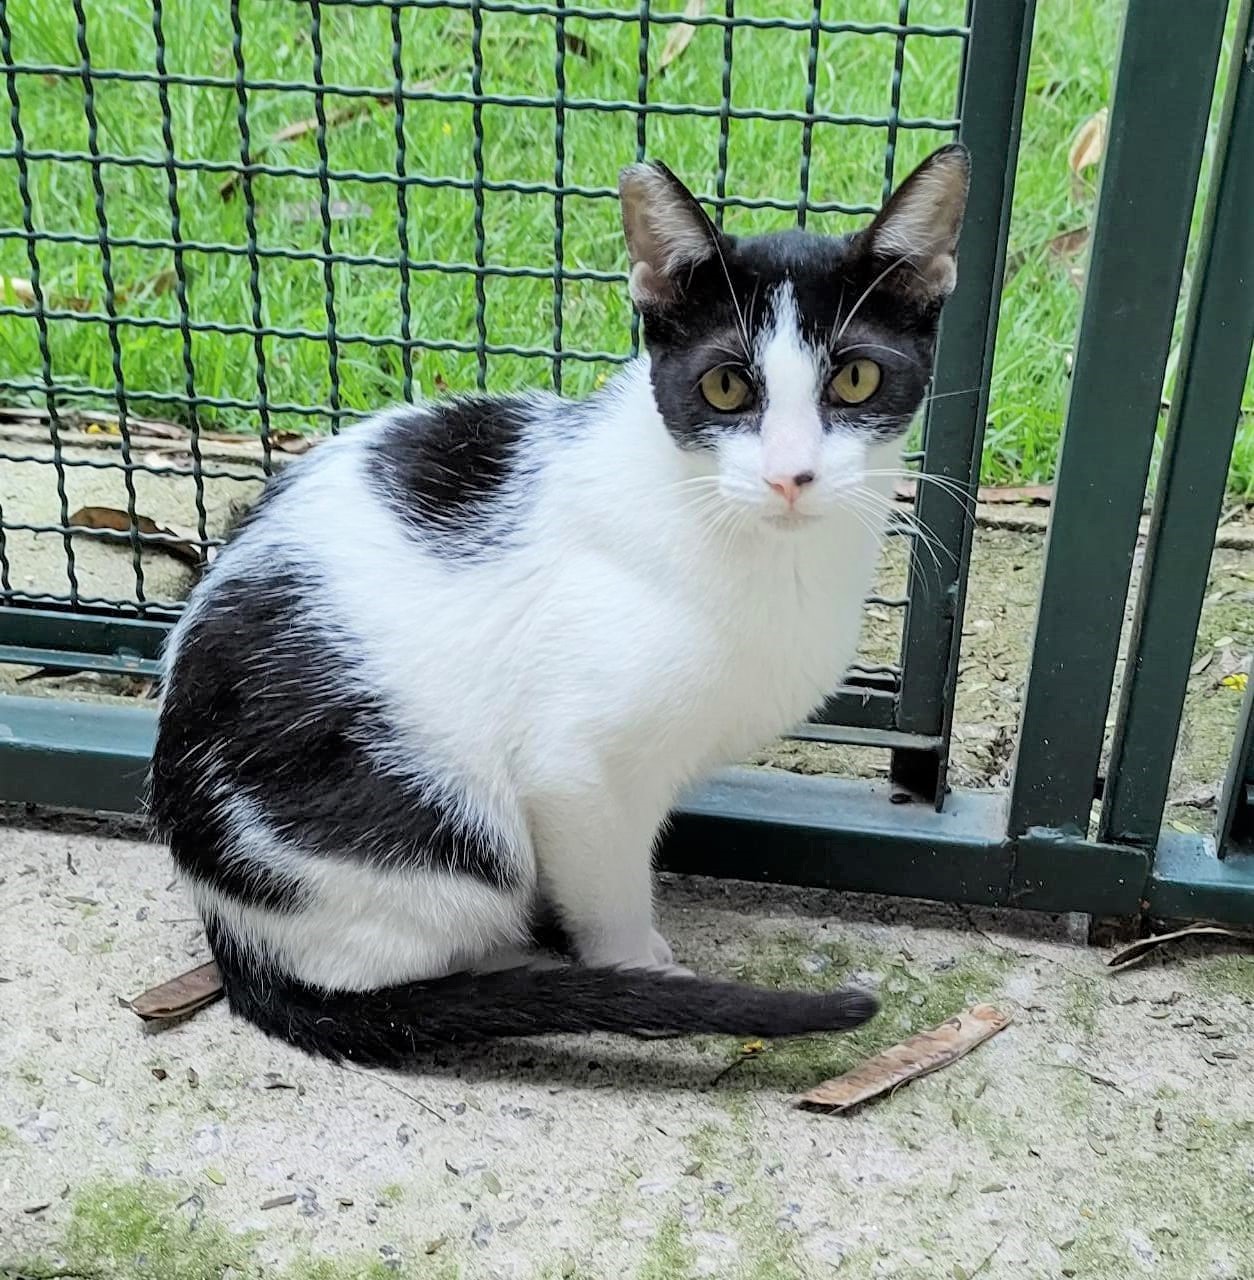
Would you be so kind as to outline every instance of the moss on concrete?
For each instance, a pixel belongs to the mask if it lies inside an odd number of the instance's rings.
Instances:
[[[1160,1280],[1195,1280],[1201,1276],[1246,1276],[1254,1237],[1254,1190],[1250,1171],[1254,1166],[1254,1121],[1217,1121],[1202,1115],[1167,1117],[1161,1132],[1125,1134],[1118,1150],[1096,1164],[1087,1190],[1093,1201],[1077,1221],[1076,1243],[1067,1250],[1064,1275],[1101,1280],[1133,1280],[1151,1272]]]
[[[461,1269],[455,1258],[429,1259],[394,1266],[367,1256],[296,1258],[280,1272],[264,1272],[253,1256],[255,1235],[233,1233],[189,1199],[182,1200],[153,1183],[99,1183],[80,1192],[73,1200],[69,1222],[55,1258],[27,1259],[18,1264],[0,1266],[0,1278],[80,1275],[99,1280],[239,1280],[246,1276],[274,1275],[277,1280],[459,1280]]]
[[[678,1214],[667,1217],[647,1246],[636,1274],[637,1280],[682,1280],[690,1275],[695,1261],[695,1252],[687,1237]]]
[[[971,1004],[996,999],[1006,973],[1015,963],[1013,955],[976,944],[964,949],[942,968],[923,969],[903,954],[887,952],[864,939],[815,940],[796,931],[783,931],[756,944],[738,976],[757,984],[820,991],[843,983],[853,974],[871,974],[877,979],[882,1012],[870,1023],[854,1032],[771,1043],[758,1054],[746,1058],[741,1042],[725,1044],[727,1062],[735,1064],[721,1087],[739,1091],[764,1087],[799,1091],[852,1068],[860,1061],[910,1035],[929,1028]]]

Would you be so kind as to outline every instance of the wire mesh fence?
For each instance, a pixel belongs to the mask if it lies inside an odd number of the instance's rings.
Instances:
[[[3,604],[168,618],[177,610],[195,562],[210,558],[235,507],[254,496],[263,478],[314,439],[390,403],[456,390],[540,385],[583,395],[638,350],[638,327],[627,299],[614,181],[621,165],[647,155],[667,160],[734,233],[800,224],[822,231],[846,231],[877,208],[897,177],[955,131],[971,20],[964,0],[798,0],[612,5],[486,0],[135,0],[0,0],[0,63],[7,109],[0,114],[0,459],[10,477],[0,514],[0,594]],[[903,547],[884,593],[873,600],[866,660],[855,674],[889,696],[900,681],[901,620],[911,592]]]

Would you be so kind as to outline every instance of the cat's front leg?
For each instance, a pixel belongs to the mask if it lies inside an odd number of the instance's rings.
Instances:
[[[545,897],[556,909],[580,962],[588,966],[676,969],[672,949],[653,925],[652,849],[658,823],[651,815],[646,820],[609,801],[603,793],[549,799],[537,807],[532,824],[539,874]]]

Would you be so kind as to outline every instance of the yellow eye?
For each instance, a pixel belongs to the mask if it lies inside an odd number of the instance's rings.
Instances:
[[[867,359],[857,359],[839,368],[828,387],[832,397],[847,404],[858,404],[864,402],[876,391],[881,381],[881,369],[875,362]]]
[[[710,406],[721,412],[731,412],[746,406],[751,398],[751,390],[747,381],[732,369],[726,368],[716,368],[706,373],[700,380],[700,388],[703,396]]]

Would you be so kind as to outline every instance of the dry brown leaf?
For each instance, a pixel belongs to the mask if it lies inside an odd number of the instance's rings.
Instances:
[[[591,63],[595,63],[599,57],[597,50],[592,46],[586,38],[577,34],[566,32],[564,36],[565,50],[575,56],[583,58]]]
[[[1083,178],[1085,170],[1100,163],[1104,153],[1106,141],[1108,120],[1108,109],[1103,107],[1082,124],[1076,134],[1068,154],[1068,162],[1071,172],[1078,178]]]
[[[1053,485],[1026,485],[1021,486],[980,486],[977,492],[978,502],[993,505],[1023,505],[1048,506],[1053,502]],[[915,480],[905,480],[894,483],[894,498],[903,501],[914,501],[919,483]]]
[[[24,306],[31,307],[36,305],[34,286],[30,280],[25,278],[0,276],[0,299],[6,298],[11,291],[14,300]],[[89,300],[81,297],[51,295],[45,292],[44,299],[45,305],[50,308],[71,310],[81,312],[90,310],[91,304]]]
[[[222,982],[216,963],[209,962],[146,991],[130,1002],[131,1009],[144,1020],[166,1020],[186,1016],[215,1001],[223,994]]]
[[[140,534],[161,537],[162,541],[150,544],[155,550],[164,550],[179,559],[194,566],[201,565],[201,550],[196,532],[176,526],[160,524],[150,517],[136,513],[133,524]],[[114,531],[128,536],[132,529],[131,517],[127,511],[107,506],[84,506],[69,516],[68,524],[72,527]],[[216,548],[205,548],[204,561],[212,561]]]
[[[1090,230],[1086,225],[1060,233],[1046,242],[1046,249],[1054,257],[1061,260],[1066,260],[1082,252],[1087,246],[1091,237]]]
[[[142,299],[164,295],[174,289],[177,283],[177,272],[172,268],[167,268],[149,277],[132,287],[116,290],[115,301],[121,304],[133,299]]]
[[[1177,940],[1200,937],[1214,937],[1254,944],[1254,932],[1235,930],[1220,925],[1196,924],[1178,930],[1138,940],[1118,951],[1108,959],[1107,966],[1113,970],[1119,971],[1131,967],[1144,959],[1157,948]]]
[[[35,295],[33,286],[30,280],[18,277],[8,277],[0,276],[0,298],[11,292],[16,301],[26,306],[33,306],[35,302]]]
[[[655,73],[655,77],[661,77],[667,68],[683,54],[695,36],[697,27],[687,22],[682,22],[673,26],[665,42]],[[698,17],[704,14],[706,0],[688,0],[684,10],[684,17],[689,18]]]
[[[296,140],[315,132],[319,125],[316,116],[296,121],[278,130],[268,142],[263,144],[254,151],[251,158],[255,163],[263,160],[270,146]],[[337,111],[327,112],[326,123],[328,128],[337,127],[366,115],[379,102],[390,102],[392,97],[382,95],[378,98],[360,99]],[[219,197],[225,201],[232,200],[242,181],[242,175],[234,172],[221,182],[218,189]]]
[[[1011,1017],[990,1005],[982,1004],[961,1012],[934,1029],[920,1033],[867,1060],[844,1075],[816,1086],[799,1099],[800,1104],[842,1112],[920,1077],[952,1064],[1010,1024]]]
[[[1211,783],[1204,783],[1187,788],[1180,792],[1171,795],[1168,799],[1168,804],[1203,809],[1213,809],[1216,803],[1218,794],[1216,786]]]
[[[1035,505],[1051,505],[1053,497],[1053,487],[1049,485],[1024,485],[1022,486],[981,486],[978,491],[978,502],[1000,505],[1020,504]]]

